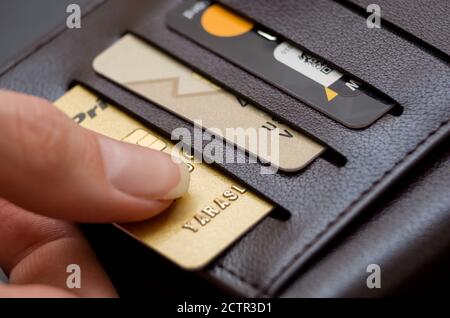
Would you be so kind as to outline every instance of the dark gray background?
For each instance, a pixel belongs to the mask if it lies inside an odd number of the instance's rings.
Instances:
[[[48,34],[60,25],[64,25],[68,15],[65,10],[69,4],[79,4],[82,11],[84,6],[93,1],[91,0],[2,0],[0,3],[0,66],[8,62],[14,57],[20,54],[24,54],[28,50],[32,48],[33,44],[36,40]]]

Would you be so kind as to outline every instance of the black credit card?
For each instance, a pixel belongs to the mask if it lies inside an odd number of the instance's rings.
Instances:
[[[369,126],[392,108],[396,102],[372,88],[335,69],[319,58],[300,49],[288,42],[272,34],[250,21],[239,16],[220,5],[206,0],[188,0],[167,15],[168,26],[173,29],[224,58],[276,86],[337,121],[350,128],[363,128]]]

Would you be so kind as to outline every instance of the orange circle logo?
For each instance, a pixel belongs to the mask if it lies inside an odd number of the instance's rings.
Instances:
[[[220,37],[233,37],[238,36],[244,34],[248,32],[252,29],[254,25],[250,22],[233,13],[219,5],[214,4],[207,8],[204,12],[201,18],[201,25],[209,34]]]

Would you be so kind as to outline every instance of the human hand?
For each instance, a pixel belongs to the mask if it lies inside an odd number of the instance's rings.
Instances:
[[[0,243],[0,266],[8,273],[11,284],[0,284],[0,297],[117,297],[116,291],[103,270],[86,240],[73,222],[133,222],[153,217],[163,211],[176,199],[187,191],[189,183],[189,173],[187,167],[173,162],[169,155],[153,150],[116,141],[79,127],[49,102],[38,98],[0,90],[0,198]],[[69,290],[66,285],[66,267],[70,264],[78,264],[82,270],[83,281],[81,289]]]

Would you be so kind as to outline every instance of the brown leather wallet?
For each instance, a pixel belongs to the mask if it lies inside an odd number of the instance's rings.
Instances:
[[[223,4],[321,57],[393,98],[404,108],[403,114],[396,116],[388,114],[366,129],[354,130],[346,128],[264,81],[234,65],[169,29],[164,18],[181,0],[129,1],[109,0],[99,1],[83,16],[83,27],[77,31],[63,28],[35,46],[33,50],[0,71],[0,87],[38,95],[55,101],[75,82],[85,85],[165,135],[177,127],[193,128],[186,122],[95,74],[91,66],[94,58],[128,31],[155,45],[214,81],[325,144],[347,160],[340,165],[324,158],[318,159],[303,172],[291,174],[279,173],[268,178],[259,175],[259,164],[240,165],[222,164],[217,166],[291,214],[288,220],[268,217],[206,269],[187,274],[108,226],[91,226],[84,228],[122,295],[160,295],[164,292],[199,293],[207,289],[249,297],[306,296],[376,296],[395,293],[408,283],[435,271],[440,260],[448,259],[450,198],[447,190],[450,183],[448,144],[450,129],[450,113],[449,22],[450,8],[447,0],[435,0],[422,6],[423,1],[379,1],[386,14],[382,29],[366,28],[366,1],[298,0],[220,0]],[[366,266],[373,263],[380,264],[387,284],[379,290],[366,288]],[[155,282],[166,287],[151,291]],[[423,273],[424,264],[431,267]]]

